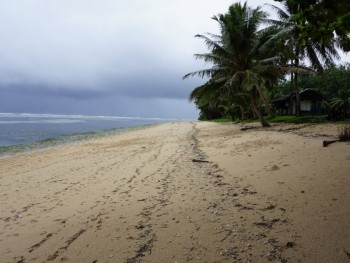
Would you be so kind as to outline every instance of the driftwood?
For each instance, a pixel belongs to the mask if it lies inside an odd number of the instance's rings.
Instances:
[[[246,126],[244,127],[243,127],[239,130],[243,131],[251,129],[254,129],[258,127],[252,126]]]
[[[192,159],[192,162],[196,162],[205,163],[209,163],[209,161],[196,159]]]
[[[323,142],[323,147],[327,147],[328,145],[339,141],[339,142],[343,142],[350,141],[350,127],[344,127],[338,130],[338,138],[340,139],[327,141],[325,139]]]
[[[324,140],[323,143],[323,147],[326,147],[330,144],[340,141],[341,140],[329,140],[331,141]]]

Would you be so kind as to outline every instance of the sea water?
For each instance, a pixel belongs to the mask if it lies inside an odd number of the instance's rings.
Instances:
[[[15,113],[0,113],[0,155],[19,152],[48,146],[77,141],[89,138],[99,137],[120,132],[128,128],[167,122],[172,121],[170,120],[155,118],[140,118],[126,117],[104,116],[63,115],[41,114]]]

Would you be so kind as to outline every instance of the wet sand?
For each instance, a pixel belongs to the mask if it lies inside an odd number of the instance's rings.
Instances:
[[[322,125],[302,126],[280,125],[267,129],[260,128],[241,131],[239,125],[218,124],[205,122],[185,122],[166,124],[105,138],[4,159],[0,159],[0,248],[1,262],[85,262],[89,263],[112,262],[322,262],[350,262],[350,143],[335,143],[325,148],[321,144],[324,139],[332,139],[337,133],[336,125]]]

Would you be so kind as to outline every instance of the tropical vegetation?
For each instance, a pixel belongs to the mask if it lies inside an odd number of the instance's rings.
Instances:
[[[350,119],[350,64],[345,64],[337,66],[333,65],[328,65],[324,70],[322,74],[318,74],[308,75],[302,74],[299,79],[299,85],[306,89],[312,89],[316,90],[322,94],[324,98],[323,102],[323,106],[324,112],[328,115],[328,119],[333,120],[337,120]],[[280,91],[285,93],[289,90],[291,85],[290,81],[284,81],[280,86]]]
[[[274,97],[281,95],[281,91],[293,93],[296,98],[296,115],[300,115],[300,104],[299,89],[310,88],[306,83],[317,83],[316,79],[343,77],[342,86],[329,85],[325,87],[331,81],[324,81],[322,85],[311,85],[312,88],[316,88],[328,98],[324,103],[325,110],[333,119],[340,118],[349,118],[349,88],[346,84],[346,78],[350,66],[334,66],[334,59],[340,58],[336,49],[350,50],[350,26],[350,9],[347,1],[340,1],[341,5],[332,3],[327,0],[315,1],[281,0],[282,8],[271,6],[276,12],[278,19],[269,19],[269,15],[261,7],[253,8],[248,7],[247,3],[236,3],[230,6],[227,13],[214,16],[213,20],[219,24],[220,34],[195,35],[203,40],[209,51],[203,54],[195,54],[196,58],[209,62],[210,67],[186,74],[184,78],[198,76],[206,79],[206,83],[195,88],[190,95],[190,100],[194,101],[200,111],[200,119],[211,119],[229,116],[233,119],[244,119],[254,117],[258,118],[262,126],[270,126],[265,116],[271,117],[275,114],[271,101]],[[320,20],[314,19],[320,15]]]

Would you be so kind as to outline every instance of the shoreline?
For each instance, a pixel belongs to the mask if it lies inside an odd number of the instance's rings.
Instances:
[[[188,261],[205,262],[348,262],[350,231],[349,227],[350,179],[348,175],[350,164],[349,143],[336,143],[326,148],[322,147],[322,135],[333,136],[337,133],[335,125],[298,128],[299,135],[287,130],[292,126],[277,125],[269,129],[260,128],[242,131],[238,125],[203,122],[174,122],[103,138],[8,158],[0,160],[0,201],[2,207],[0,217],[0,254],[5,262],[184,262]],[[304,137],[303,133],[314,134],[321,137]]]
[[[157,118],[126,117],[108,116],[94,116],[72,115],[35,114],[20,113],[0,113],[0,154],[5,151],[19,152],[33,148],[39,148],[43,145],[48,144],[49,146],[58,144],[87,138],[110,133],[116,131],[121,128],[135,127],[153,124],[167,123],[174,120]]]
[[[63,135],[33,142],[24,144],[6,145],[8,146],[0,146],[0,159],[6,159],[4,158],[14,157],[23,154],[30,154],[39,151],[43,151],[53,149],[67,145],[87,142],[91,140],[96,140],[111,136],[115,136],[119,134],[126,133],[133,130],[142,129],[148,128],[154,126],[160,125],[163,123],[156,123],[152,124],[144,124],[139,126],[125,127],[94,131]]]

